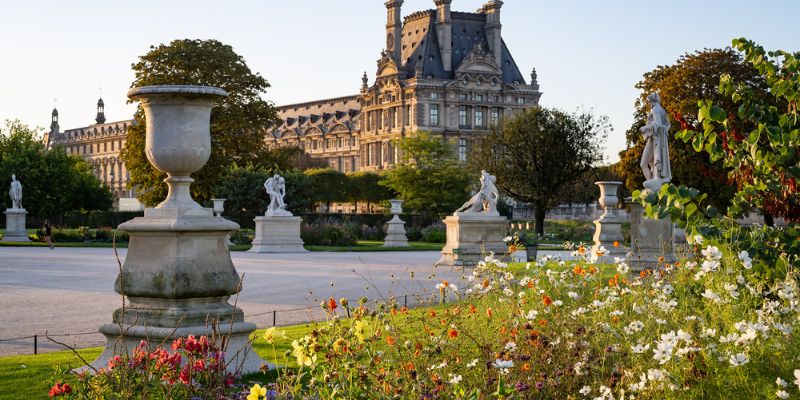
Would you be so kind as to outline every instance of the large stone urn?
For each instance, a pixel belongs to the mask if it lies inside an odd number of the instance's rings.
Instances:
[[[624,238],[622,232],[622,224],[624,221],[617,206],[619,202],[617,194],[619,188],[623,182],[609,181],[600,181],[595,183],[600,189],[600,193],[599,202],[604,211],[598,219],[594,221],[596,230],[593,239],[594,244],[591,250],[590,260],[595,263],[609,263],[613,262],[615,257],[625,258],[626,252],[623,246]]]
[[[390,211],[393,215],[393,217],[387,224],[386,236],[384,240],[384,247],[406,247],[409,245],[404,226],[405,222],[401,220],[399,216],[402,212],[402,204],[403,200],[393,199],[389,200],[391,207]]]
[[[154,167],[167,174],[168,196],[158,207],[145,209],[144,216],[119,225],[119,229],[128,233],[130,238],[127,256],[115,283],[115,291],[126,298],[126,305],[114,312],[113,323],[104,325],[99,329],[107,338],[106,349],[92,365],[103,368],[111,356],[131,351],[142,339],[154,344],[190,335],[215,335],[220,344],[220,335],[227,336],[225,351],[229,371],[253,372],[258,370],[263,362],[250,347],[249,336],[257,327],[252,323],[244,322],[242,310],[231,305],[228,298],[241,290],[240,278],[231,260],[226,241],[229,232],[239,228],[238,224],[214,215],[212,209],[202,207],[190,196],[191,174],[204,167],[212,151],[210,137],[210,114],[215,102],[228,94],[217,87],[169,85],[132,88],[127,97],[141,102],[146,118],[146,156]]]

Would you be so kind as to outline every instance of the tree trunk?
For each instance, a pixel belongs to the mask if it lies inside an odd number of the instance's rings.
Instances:
[[[535,204],[535,233],[538,238],[542,238],[544,233],[544,222],[546,210],[543,204]]]
[[[764,224],[769,227],[774,227],[774,218],[770,213],[765,210],[762,210],[764,219]]]

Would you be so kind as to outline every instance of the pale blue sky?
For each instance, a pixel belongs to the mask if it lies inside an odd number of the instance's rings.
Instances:
[[[178,38],[214,38],[231,45],[244,57],[251,69],[265,76],[272,86],[265,97],[276,105],[353,94],[358,91],[363,70],[372,78],[384,39],[385,11],[383,0],[205,1],[0,1],[0,120],[17,118],[31,125],[48,126],[53,99],[57,97],[62,129],[91,125],[100,86],[110,121],[130,118],[134,107],[126,104],[125,94],[133,78],[129,65],[150,46]],[[617,161],[617,152],[625,147],[624,133],[630,124],[637,92],[633,87],[643,74],[660,64],[673,63],[683,52],[729,45],[732,38],[745,35],[770,49],[800,50],[800,34],[796,22],[800,9],[799,1],[721,1],[556,1],[506,0],[502,10],[503,37],[527,80],[532,67],[536,68],[543,93],[541,104],[571,111],[579,107],[592,108],[596,113],[609,116],[614,128],[607,141],[607,161]],[[433,0],[405,0],[402,14],[433,7]],[[454,11],[474,11],[486,1],[482,0],[453,0]]]

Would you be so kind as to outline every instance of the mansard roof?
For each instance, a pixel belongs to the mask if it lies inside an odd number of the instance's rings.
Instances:
[[[464,60],[480,42],[485,49],[489,48],[485,33],[486,15],[478,13],[451,12],[452,46],[451,58],[452,62],[452,67],[450,72],[445,71],[442,63],[436,31],[436,10],[427,10],[413,13],[405,18],[402,31],[401,46],[402,67],[406,72],[408,78],[414,76],[417,66],[421,64],[421,73],[424,78],[430,77],[434,79],[454,79],[454,73],[461,65]],[[524,84],[525,80],[503,40],[502,44],[501,65],[503,83],[515,83]]]
[[[359,94],[340,97],[287,105],[277,107],[278,116],[282,122],[270,132],[276,139],[290,135],[300,137],[308,134],[336,132],[344,131],[351,132],[356,129],[356,122],[361,109]]]

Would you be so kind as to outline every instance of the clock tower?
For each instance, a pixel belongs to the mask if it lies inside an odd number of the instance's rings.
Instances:
[[[402,27],[401,8],[404,0],[388,0],[385,4],[387,11],[386,38],[386,49],[387,51],[397,63],[402,63],[401,56],[401,45]]]

